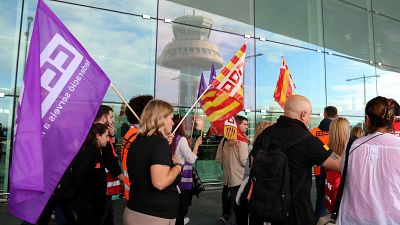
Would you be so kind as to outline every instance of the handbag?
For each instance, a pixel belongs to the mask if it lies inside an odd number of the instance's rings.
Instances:
[[[199,198],[199,194],[203,191],[205,191],[205,187],[204,187],[202,182],[195,168],[193,168],[192,173],[193,182],[192,195],[196,195],[198,199]]]

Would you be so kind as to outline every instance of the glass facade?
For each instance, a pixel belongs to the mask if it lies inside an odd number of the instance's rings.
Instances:
[[[126,99],[139,94],[149,94],[172,103],[178,113],[184,114],[196,99],[200,74],[203,73],[207,82],[213,63],[218,73],[244,42],[248,41],[244,80],[245,97],[243,115],[249,119],[249,138],[251,142],[256,124],[262,120],[276,121],[283,111],[272,97],[275,89],[281,63],[281,57],[285,58],[297,88],[296,93],[309,97],[313,106],[313,115],[310,128],[317,126],[322,117],[323,108],[328,105],[337,106],[340,115],[348,117],[352,126],[363,124],[365,102],[378,95],[400,99],[396,86],[400,81],[400,19],[399,14],[400,2],[392,0],[286,0],[222,0],[218,1],[176,0],[116,0],[45,0],[50,7],[93,57]],[[8,191],[8,172],[12,153],[15,106],[18,99],[32,28],[37,0],[2,0],[0,4],[0,100],[0,192]],[[221,166],[214,160],[217,143],[214,139],[206,139],[200,149],[197,165],[200,176],[207,182],[220,182],[222,178]],[[103,102],[113,107],[118,127],[127,121],[120,116],[121,102],[110,88]],[[203,115],[200,108],[190,114]],[[205,131],[210,127],[207,122]]]

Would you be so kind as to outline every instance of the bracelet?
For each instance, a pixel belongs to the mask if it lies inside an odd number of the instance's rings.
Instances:
[[[115,137],[115,133],[114,135],[109,134],[109,137],[112,137],[110,138]]]

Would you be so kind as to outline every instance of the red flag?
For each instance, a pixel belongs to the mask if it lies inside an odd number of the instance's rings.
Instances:
[[[223,121],[216,121],[211,123],[211,133],[212,133],[218,136],[223,136],[228,139],[235,139],[248,143],[248,140],[245,134],[239,129],[235,120],[233,116],[227,120]]]
[[[238,52],[232,58],[222,70],[215,79],[212,83],[212,88],[208,89],[202,97],[200,101],[203,107],[204,112],[208,118],[211,122],[220,121],[224,121],[235,115],[240,112],[243,108],[243,68],[246,49],[246,44],[244,44]]]
[[[290,72],[283,56],[282,57],[282,64],[280,68],[280,72],[275,91],[273,96],[275,100],[282,108],[283,110],[286,101],[290,96],[294,95],[294,90],[295,92],[296,87],[292,78]]]

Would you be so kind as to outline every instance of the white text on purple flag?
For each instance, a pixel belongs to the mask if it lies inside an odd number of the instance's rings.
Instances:
[[[45,70],[44,71],[41,76],[42,98],[42,104],[41,106],[42,110],[41,114],[43,118],[59,95],[62,90],[65,86],[81,62],[83,57],[78,51],[67,42],[65,40],[62,36],[56,33],[51,40],[40,54],[40,63],[41,71]]]
[[[40,65],[42,73],[41,76],[41,94],[42,98],[41,109],[41,114],[43,125],[42,135],[46,135],[45,131],[50,129],[51,123],[55,122],[57,118],[61,113],[66,104],[68,103],[69,99],[83,78],[87,70],[90,66],[90,62],[86,59],[83,61],[84,58],[80,52],[66,41],[62,36],[56,33],[41,53],[40,56]],[[76,70],[78,73],[74,78],[73,76]],[[77,70],[80,66],[81,70]],[[61,92],[65,89],[64,93]],[[44,117],[48,114],[48,117]]]

